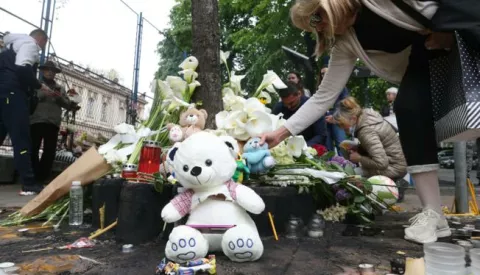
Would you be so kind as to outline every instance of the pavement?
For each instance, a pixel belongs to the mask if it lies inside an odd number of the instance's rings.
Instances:
[[[417,257],[423,255],[422,246],[408,242],[403,239],[403,225],[407,224],[413,212],[420,208],[420,202],[413,189],[408,189],[404,201],[398,205],[406,211],[401,213],[391,213],[376,217],[374,228],[376,232],[374,236],[343,236],[342,234],[347,226],[343,224],[331,224],[325,229],[324,238],[312,239],[304,236],[297,239],[288,239],[283,236],[277,241],[270,237],[263,238],[264,253],[260,261],[249,263],[233,263],[221,253],[217,253],[217,275],[293,274],[332,275],[338,274],[345,268],[354,268],[363,263],[370,263],[375,265],[380,274],[389,273],[389,261],[396,257],[396,251],[405,252],[408,256]],[[154,274],[156,266],[164,256],[165,240],[161,239],[144,244],[135,246],[132,253],[121,253],[122,243],[115,242],[114,232],[110,232],[100,237],[94,247],[69,250],[54,248],[71,243],[81,237],[87,236],[94,231],[91,227],[71,228],[66,225],[59,231],[49,229],[38,231],[31,229],[27,235],[17,236],[17,228],[0,228],[0,262],[9,261],[20,264],[24,262],[24,267],[32,269],[32,263],[40,263],[35,272],[21,274],[38,274],[41,268],[52,268],[54,260],[60,261],[55,272],[41,274],[120,274],[149,275]],[[32,198],[18,196],[19,184],[6,185],[0,186],[0,209],[22,206]],[[451,206],[454,197],[453,170],[440,170],[442,204]],[[97,263],[84,259],[76,260],[75,264],[65,264],[61,257],[69,257],[79,255],[93,259]],[[53,249],[30,252],[26,250],[44,249],[49,247]]]

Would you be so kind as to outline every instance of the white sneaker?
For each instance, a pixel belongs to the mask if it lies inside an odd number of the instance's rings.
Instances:
[[[431,209],[425,209],[424,211],[416,215],[410,219],[411,225],[405,229],[405,239],[415,242],[423,244],[436,242],[437,238],[441,238],[450,236],[451,232],[446,219],[435,211]]]

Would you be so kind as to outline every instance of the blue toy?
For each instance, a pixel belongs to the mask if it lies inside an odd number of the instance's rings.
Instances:
[[[246,160],[247,166],[250,170],[250,173],[255,174],[265,173],[270,169],[275,166],[275,161],[273,157],[272,157],[268,148],[268,144],[260,145],[260,138],[256,137],[248,140],[246,144],[244,145],[242,157]]]

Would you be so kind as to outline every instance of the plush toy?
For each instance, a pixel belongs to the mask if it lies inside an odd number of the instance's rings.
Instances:
[[[226,142],[228,142],[232,145],[234,149],[233,150],[234,155],[233,156],[236,160],[237,166],[236,170],[232,178],[234,182],[240,183],[244,182],[242,181],[244,180],[248,180],[250,172],[249,168],[247,167],[246,162],[242,157],[241,153],[240,152],[240,148],[238,143],[237,140],[230,136],[226,135],[223,135],[219,137]]]
[[[262,173],[267,171],[271,168],[275,166],[275,161],[273,157],[272,157],[268,148],[268,144],[260,145],[260,138],[256,137],[257,138],[250,138],[244,146],[244,152],[242,156],[246,161],[248,167],[250,171],[250,173],[255,174]]]
[[[169,138],[172,143],[179,142],[184,140],[193,134],[202,131],[205,127],[206,120],[208,116],[207,112],[203,109],[190,108],[180,114],[180,118],[179,125],[173,124],[168,124],[167,128],[169,131]]]
[[[178,263],[184,263],[191,260],[205,257],[208,251],[221,251],[234,262],[256,261],[263,255],[263,245],[254,222],[247,212],[258,214],[264,211],[265,205],[261,197],[248,187],[231,181],[237,165],[234,156],[234,148],[232,144],[210,133],[201,132],[191,136],[170,151],[168,157],[173,166],[176,179],[186,190],[174,198],[163,208],[161,215],[163,220],[169,224],[178,221],[187,214],[189,215],[186,225],[175,227],[169,237],[165,251],[167,258]],[[211,232],[200,233],[201,228],[205,228]],[[223,227],[222,231],[211,230]]]

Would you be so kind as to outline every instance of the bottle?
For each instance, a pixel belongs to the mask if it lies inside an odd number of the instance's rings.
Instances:
[[[83,221],[83,190],[80,181],[73,181],[71,187],[70,191],[69,220],[69,225],[72,226],[77,226],[82,225]]]

